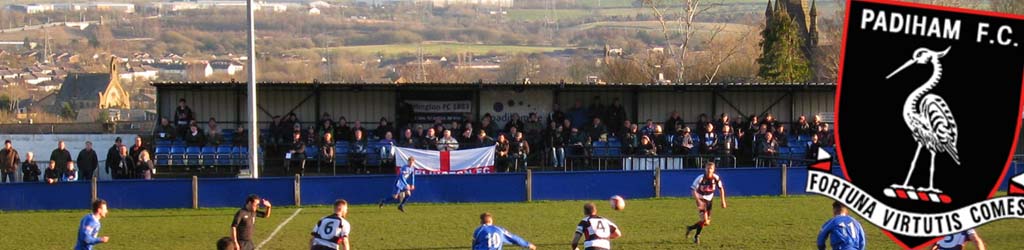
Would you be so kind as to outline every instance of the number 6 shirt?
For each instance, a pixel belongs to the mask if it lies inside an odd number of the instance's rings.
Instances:
[[[340,249],[339,245],[342,239],[348,236],[351,229],[351,227],[348,221],[334,214],[321,218],[313,229],[312,233],[314,249]]]

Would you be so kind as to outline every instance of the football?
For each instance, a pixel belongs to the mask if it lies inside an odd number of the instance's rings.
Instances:
[[[626,205],[625,201],[621,196],[617,195],[610,197],[610,202],[613,209],[618,211],[622,211],[624,209]]]

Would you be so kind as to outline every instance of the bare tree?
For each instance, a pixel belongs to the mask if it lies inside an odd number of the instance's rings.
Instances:
[[[648,5],[652,9],[661,26],[666,45],[669,49],[669,54],[678,58],[678,70],[676,78],[677,81],[685,81],[688,69],[685,59],[689,48],[690,42],[696,32],[695,23],[696,18],[702,13],[716,6],[716,4],[710,4],[702,7],[703,0],[679,0],[677,18],[675,22],[678,26],[678,30],[682,30],[681,41],[678,46],[678,54],[673,44],[666,19],[666,13],[672,11],[672,0],[644,0],[644,4]]]

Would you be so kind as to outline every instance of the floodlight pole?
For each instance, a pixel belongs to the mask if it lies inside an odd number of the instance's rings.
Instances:
[[[259,131],[257,119],[258,117],[257,112],[256,74],[255,59],[256,61],[255,45],[254,4],[253,0],[247,0],[247,5],[246,3],[248,27],[247,33],[248,37],[248,47],[247,66],[248,76],[247,87],[248,91],[247,100],[248,122],[249,136],[248,141],[249,149],[248,160],[252,178],[255,179],[259,178],[259,144],[258,146]]]

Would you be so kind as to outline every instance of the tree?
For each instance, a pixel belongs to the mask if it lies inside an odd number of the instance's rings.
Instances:
[[[109,47],[113,41],[114,37],[112,32],[109,26],[105,25],[96,25],[89,37],[89,43],[93,48]]]
[[[500,67],[497,82],[508,83],[521,82],[532,75],[533,64],[525,56],[519,55],[502,62]]]
[[[767,81],[774,82],[803,82],[811,80],[813,76],[809,62],[801,48],[803,39],[798,32],[798,27],[794,20],[790,18],[785,8],[778,8],[762,32],[762,55],[758,60],[760,67],[758,76]]]

